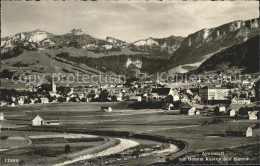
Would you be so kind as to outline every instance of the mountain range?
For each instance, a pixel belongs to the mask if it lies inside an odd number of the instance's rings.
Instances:
[[[38,29],[34,31],[18,33],[12,36],[1,38],[1,60],[2,69],[17,73],[21,72],[34,73],[52,73],[56,72],[61,73],[78,72],[91,74],[100,72],[104,73],[125,74],[132,78],[134,72],[147,72],[151,74],[158,72],[168,72],[181,73],[194,70],[201,72],[209,69],[206,64],[213,59],[216,62],[225,61],[224,55],[232,57],[229,53],[222,52],[233,52],[237,56],[241,55],[230,48],[239,50],[242,47],[250,51],[255,48],[250,47],[245,43],[254,41],[260,43],[255,39],[259,34],[259,19],[252,19],[244,21],[235,21],[213,28],[200,30],[185,37],[177,36],[171,36],[163,38],[154,38],[142,39],[131,43],[112,37],[108,37],[105,39],[100,39],[90,36],[80,29],[74,29],[70,32],[62,35],[57,35]],[[244,55],[249,56],[246,52]],[[242,66],[247,68],[247,65]]]
[[[222,25],[221,26],[209,29],[203,29],[187,36],[184,40],[180,47],[176,50],[169,60],[167,65],[167,69],[172,69],[170,68],[176,67],[180,65],[191,64],[198,62],[197,65],[199,65],[205,60],[217,52],[228,47],[242,43],[253,37],[259,35],[259,19],[253,19],[245,21],[236,21]]]

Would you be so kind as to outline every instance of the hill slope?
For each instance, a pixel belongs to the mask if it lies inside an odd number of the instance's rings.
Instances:
[[[244,68],[246,73],[259,72],[259,36],[257,36],[241,44],[230,47],[215,54],[201,64],[199,68],[195,70],[198,74],[205,71],[224,70],[231,68],[231,67]]]
[[[222,49],[244,42],[249,39],[258,35],[259,33],[259,19],[251,19],[253,20],[241,21],[236,21],[226,24],[220,26],[215,28],[208,29],[204,29],[189,35],[183,42],[182,44],[175,52],[169,60],[166,69],[168,70],[174,67],[181,65],[202,61],[208,58],[210,54],[217,52]]]

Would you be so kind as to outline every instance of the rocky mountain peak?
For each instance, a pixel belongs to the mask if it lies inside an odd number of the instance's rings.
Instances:
[[[71,30],[71,33],[74,35],[81,35],[85,34],[83,30],[81,29],[75,29]]]
[[[239,20],[224,24],[220,26],[208,29],[202,29],[196,32],[189,35],[184,40],[180,47],[177,49],[170,59],[168,66],[175,67],[181,65],[193,63],[201,61],[205,59],[209,55],[218,51],[225,48],[242,43],[255,36],[259,33],[259,19],[254,19],[243,21],[244,20]]]
[[[122,47],[127,46],[127,42],[117,39],[113,37],[106,37],[106,41],[111,44],[114,45]]]

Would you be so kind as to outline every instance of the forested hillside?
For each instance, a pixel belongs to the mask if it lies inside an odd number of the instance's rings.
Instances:
[[[232,47],[226,49],[219,52],[215,54],[204,62],[201,65],[197,70],[199,73],[205,71],[215,70],[222,69],[218,67],[220,66],[224,66],[222,65],[225,64],[229,67],[236,66],[239,68],[246,68],[245,72],[250,73],[259,71],[259,36],[257,36],[241,44],[232,46]]]

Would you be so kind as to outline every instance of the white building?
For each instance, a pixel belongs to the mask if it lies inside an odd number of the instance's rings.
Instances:
[[[199,89],[199,95],[201,98],[203,102],[211,101],[222,100],[229,100],[230,94],[230,89],[223,87],[202,87],[204,88]]]
[[[179,101],[180,99],[179,95],[175,94],[173,96],[173,101]]]
[[[0,113],[0,121],[5,120],[4,114],[1,112]]]
[[[164,103],[162,107],[163,110],[173,110],[174,106],[172,103]]]
[[[7,103],[3,101],[0,102],[1,103],[1,107],[3,107],[7,105]]]
[[[248,111],[249,120],[257,120],[257,115],[258,111]]]
[[[32,126],[41,126],[43,123],[43,119],[38,115],[40,114],[36,115],[31,121],[32,121]]]
[[[129,100],[132,101],[141,101],[142,99],[142,97],[140,96],[130,96]]]
[[[231,101],[232,104],[250,104],[251,102],[249,98],[240,98],[234,97]]]
[[[228,111],[228,115],[231,117],[234,117],[236,113],[234,109],[232,109]]]
[[[196,115],[196,114],[195,111],[196,113],[196,108],[194,107],[193,107],[189,109],[187,115]],[[197,113],[198,115],[198,112]]]
[[[42,104],[44,104],[49,103],[49,99],[47,98],[40,98]]]
[[[170,95],[173,96],[174,94],[174,90],[173,92],[172,88],[153,88],[151,92],[151,97],[153,100],[160,101]]]
[[[197,109],[195,112],[195,115],[199,115],[200,113],[199,109],[198,111]]]
[[[217,109],[218,109],[218,112],[225,112],[226,110],[225,106],[223,105],[219,105]]]
[[[253,136],[253,131],[251,127],[248,127],[246,131],[246,137],[250,137]]]
[[[101,107],[101,111],[106,112],[112,112],[112,109],[109,105],[109,107]]]
[[[181,102],[189,102],[190,100],[186,95],[182,97]]]
[[[11,107],[15,107],[15,103],[11,103],[10,107],[11,105]]]
[[[122,95],[115,95],[116,97],[116,101],[122,101]]]
[[[56,85],[53,81],[51,84],[52,92],[56,93],[57,92],[56,87]]]
[[[18,105],[24,105],[24,98],[23,97],[19,97],[18,100]]]

